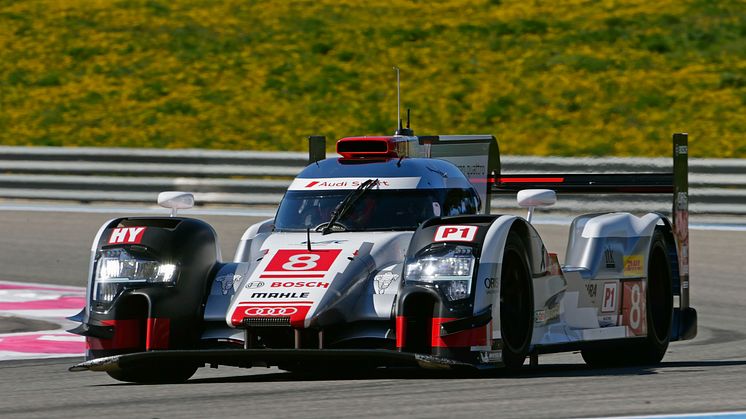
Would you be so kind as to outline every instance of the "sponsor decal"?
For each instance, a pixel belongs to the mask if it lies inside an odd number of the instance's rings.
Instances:
[[[310,288],[328,288],[329,284],[328,282],[310,281],[307,282],[303,281],[288,281],[286,282],[272,282],[270,286],[272,288],[280,287],[289,288],[301,288],[305,287]]]
[[[245,309],[244,312],[245,315],[250,317],[257,316],[290,316],[294,314],[298,313],[298,308],[294,307],[285,307],[279,306],[277,307],[250,307]]]
[[[546,310],[546,321],[549,322],[553,320],[558,319],[560,314],[560,306],[558,305],[554,305],[556,306],[551,307]]]
[[[377,274],[374,278],[374,286],[376,294],[383,294],[387,288],[391,285],[392,282],[399,280],[399,275],[394,273],[390,271],[385,271]]]
[[[630,333],[635,336],[643,336],[647,335],[646,318],[645,284],[641,281],[624,281],[623,285],[622,308],[622,324],[627,326]]]
[[[434,241],[438,242],[441,241],[459,241],[470,242],[474,240],[478,227],[476,226],[450,225],[444,225],[438,227],[435,234]]]
[[[249,298],[266,299],[300,299],[309,297],[309,292],[299,292],[301,293],[293,292],[283,292],[279,293],[275,292],[253,292]]]
[[[629,256],[624,256],[624,276],[636,276],[640,277],[643,276],[643,257],[640,255],[633,255]]]
[[[678,155],[687,155],[688,153],[688,146],[686,145],[678,145],[676,149]]]
[[[500,351],[482,351],[484,352],[480,352],[480,359],[482,363],[498,362],[502,361],[502,352]]]
[[[261,288],[265,286],[265,283],[262,281],[252,281],[248,283],[247,283],[245,287],[246,289],[250,289]]]
[[[268,275],[275,274],[292,274],[298,272],[302,273],[311,272],[324,272],[328,271],[340,253],[342,249],[330,249],[307,251],[309,250],[279,249],[275,254],[266,267],[264,274]]]
[[[598,288],[597,284],[585,284],[589,297],[595,299],[597,294],[597,288]]]
[[[495,288],[499,285],[497,281],[497,278],[488,277],[484,279],[484,284],[486,289],[491,289]]]
[[[687,192],[678,192],[677,195],[677,203],[678,209],[683,210],[687,209],[688,203],[688,196]]]
[[[619,316],[615,315],[602,315],[604,316],[599,316],[599,325],[602,327],[606,327],[617,326],[618,324],[618,320]]]
[[[292,190],[328,190],[355,189],[371,178],[296,178],[287,189]],[[377,178],[378,184],[376,189],[416,189],[420,181],[420,177],[393,177],[391,178]]]
[[[241,302],[234,311],[231,317],[231,321],[234,326],[239,326],[245,317],[275,317],[277,316],[290,317],[291,326],[296,327],[303,327],[306,316],[313,302],[307,301],[305,302],[282,303],[264,302],[257,303],[247,302]]]
[[[616,266],[613,255],[613,250],[610,248],[606,248],[604,251],[604,255],[605,265],[607,269],[614,269],[617,267]]]
[[[546,309],[535,311],[535,323],[540,324],[544,324],[550,322],[559,318],[560,312],[560,305],[555,305],[551,307]]]
[[[617,307],[617,282],[604,284],[602,305],[601,312],[615,312]]]
[[[321,246],[330,245],[341,244],[346,242],[349,240],[331,240],[313,241],[312,239],[311,244],[313,246]],[[304,246],[307,246],[307,241],[303,241],[297,244]]]
[[[228,295],[230,292],[235,290],[235,285],[241,281],[242,277],[243,276],[236,274],[232,275],[228,275],[219,277],[215,280],[220,284],[220,288],[223,295]]]
[[[115,228],[112,232],[110,237],[107,244],[139,244],[146,229],[146,227],[124,227],[122,228]]]
[[[546,320],[546,314],[545,310],[537,310],[535,313],[535,322],[538,323],[544,323]]]
[[[548,260],[547,267],[548,265],[548,271],[550,275],[557,276],[561,275],[561,268],[559,263],[557,253],[546,253]]]

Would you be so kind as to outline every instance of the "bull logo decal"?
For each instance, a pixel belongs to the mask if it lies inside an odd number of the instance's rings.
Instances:
[[[383,294],[387,288],[391,285],[391,283],[399,279],[399,275],[393,273],[389,271],[385,271],[380,273],[375,276],[374,281],[375,290],[376,294]]]
[[[226,295],[233,294],[235,289],[235,285],[241,281],[242,276],[238,274],[228,275],[219,277],[215,280],[219,284],[222,295]]]

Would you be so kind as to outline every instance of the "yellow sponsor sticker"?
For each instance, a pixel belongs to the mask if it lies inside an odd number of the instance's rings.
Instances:
[[[641,277],[644,275],[643,258],[641,255],[634,255],[630,256],[625,256],[623,260],[624,262],[624,276],[630,276]]]

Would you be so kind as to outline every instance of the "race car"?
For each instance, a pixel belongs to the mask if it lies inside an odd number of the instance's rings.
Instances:
[[[324,138],[313,137],[309,163],[291,183],[273,218],[246,228],[232,262],[222,262],[214,228],[198,219],[177,216],[176,211],[194,204],[190,193],[162,193],[158,202],[172,210],[172,217],[123,217],[104,222],[92,243],[86,306],[76,318],[81,324],[73,332],[87,337],[86,361],[70,369],[104,371],[117,380],[142,383],[186,381],[202,366],[277,366],[284,370],[325,372],[332,369],[421,367],[478,370],[501,367],[517,369],[540,354],[580,350],[585,361],[592,366],[655,364],[663,358],[670,341],[692,339],[696,334],[696,312],[689,304],[688,246],[687,134],[674,134],[674,173],[501,175],[497,140],[492,135],[416,136],[409,129],[391,136],[342,138],[336,142],[337,157],[325,158]],[[673,195],[673,222],[662,214],[600,213],[577,216],[571,223],[565,261],[561,265],[556,253],[548,252],[531,221],[533,208],[554,204],[557,193],[664,193]],[[517,193],[518,205],[529,209],[528,216],[490,214],[490,199],[494,193]]]

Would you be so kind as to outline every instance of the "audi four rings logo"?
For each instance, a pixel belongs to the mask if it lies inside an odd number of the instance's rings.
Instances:
[[[297,313],[298,309],[294,307],[250,307],[245,310],[245,315],[248,316],[289,316]]]

